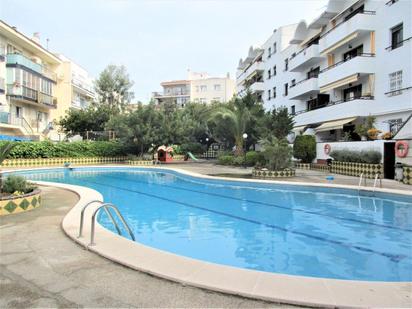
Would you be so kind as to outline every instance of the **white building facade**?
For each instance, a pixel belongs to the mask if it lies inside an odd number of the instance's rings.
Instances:
[[[260,48],[251,48],[246,59],[239,62],[237,77],[237,83],[240,94],[248,87],[262,98],[265,108],[270,109],[285,106],[295,117],[295,134],[315,134],[318,142],[342,141],[349,136],[353,141],[361,138],[354,133],[355,125],[362,122],[369,115],[376,117],[375,127],[383,132],[395,133],[412,112],[412,1],[406,0],[379,1],[369,0],[330,0],[324,12],[308,25],[303,21],[294,25],[279,27]]]

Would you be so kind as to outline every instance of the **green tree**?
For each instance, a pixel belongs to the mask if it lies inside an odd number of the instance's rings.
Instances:
[[[289,114],[286,107],[274,108],[271,113],[270,112],[267,119],[268,123],[267,126],[268,130],[266,133],[274,136],[279,139],[284,139],[292,131],[294,124],[293,116]]]
[[[262,141],[263,150],[263,154],[266,163],[266,167],[271,170],[282,170],[291,166],[292,150],[288,143],[285,139],[278,139],[273,136],[272,137],[268,137]]]
[[[110,111],[107,107],[103,106],[91,106],[86,109],[79,110],[73,109],[68,110],[65,116],[59,120],[58,124],[60,125],[62,131],[71,136],[77,134],[79,134],[84,137],[86,136],[86,131],[105,131],[105,126],[108,121],[110,117]]]
[[[316,157],[316,141],[315,136],[311,135],[300,135],[295,138],[293,149],[293,156],[297,159],[301,160],[304,163],[311,163]]]
[[[96,104],[107,107],[112,114],[117,114],[125,110],[126,105],[130,103],[134,96],[134,93],[130,90],[134,83],[131,80],[124,66],[109,65],[101,72],[99,77],[95,83],[95,90],[98,96],[98,100]]]
[[[4,161],[12,150],[16,145],[15,143],[10,142],[6,142],[1,145],[0,146],[0,167]],[[4,192],[3,191],[3,175],[0,170],[0,193]]]

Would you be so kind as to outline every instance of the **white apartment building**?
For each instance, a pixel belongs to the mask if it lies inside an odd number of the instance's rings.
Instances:
[[[226,77],[210,77],[206,72],[198,73],[189,71],[187,80],[179,80],[162,82],[163,91],[162,93],[156,92],[153,93],[153,98],[156,104],[161,104],[162,102],[169,101],[175,103],[180,107],[184,107],[189,102],[208,104],[214,102],[228,102],[233,96],[235,92],[235,82],[230,77],[228,73]]]
[[[295,117],[295,134],[315,134],[318,142],[342,141],[348,134],[355,140],[360,138],[353,133],[355,125],[363,121],[369,114],[376,117],[375,126],[383,132],[395,133],[412,112],[412,0],[377,1],[373,0],[330,0],[324,12],[309,24],[303,21],[297,24],[281,27],[259,48],[251,47],[247,57],[239,62],[236,82],[240,95],[247,87],[261,96],[264,106],[268,109],[286,106]]]

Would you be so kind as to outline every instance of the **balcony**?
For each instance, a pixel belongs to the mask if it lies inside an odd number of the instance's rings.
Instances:
[[[33,128],[29,125],[25,118],[21,117],[17,117],[17,115],[9,113],[10,112],[0,112],[0,127],[5,127],[9,129],[13,129],[19,131],[17,132],[24,135],[29,134],[33,134],[34,132]]]
[[[1,78],[0,76],[0,94],[3,94],[5,91],[5,82],[4,78]]]
[[[264,63],[261,61],[257,61],[253,63],[252,63],[246,70],[237,77],[237,79],[247,80],[251,78],[257,74],[260,73],[264,72]]]
[[[12,65],[19,65],[38,73],[43,76],[49,79],[55,83],[57,82],[57,75],[53,72],[49,70],[45,67],[20,54],[7,54],[7,65],[11,66]]]
[[[364,11],[357,14],[348,20],[343,21],[322,35],[319,41],[319,53],[324,54],[329,53],[341,46],[350,42],[358,37],[370,32],[375,31],[376,27],[376,17],[374,11]]]
[[[306,79],[299,82],[295,84],[290,86],[289,93],[289,99],[302,99],[302,98],[317,94],[319,92],[318,79],[317,77],[311,77],[313,78]]]
[[[295,118],[295,126],[299,126],[330,121],[337,119],[339,119],[351,117],[368,116],[374,108],[375,101],[373,96],[362,96],[360,97],[356,97],[350,100],[345,101],[341,100],[341,101],[330,102],[323,107],[311,110],[302,110],[297,112]]]
[[[315,44],[313,44],[297,53],[296,55],[290,58],[289,66],[289,70],[293,72],[298,72],[303,70],[308,67],[313,66],[318,63],[323,58],[319,53],[319,45]]]
[[[262,82],[255,82],[249,86],[249,88],[252,93],[256,93],[263,92],[264,90],[264,83]]]
[[[23,86],[17,86],[13,84],[7,84],[7,95],[11,97],[15,100],[23,101],[21,102],[25,103],[39,105],[39,104],[45,107],[56,108],[57,104],[57,99],[54,97],[49,95],[27,87]]]
[[[80,78],[73,77],[72,80],[72,84],[83,94],[91,98],[95,98],[95,94],[92,86],[83,80],[79,79]]]
[[[376,69],[375,56],[374,54],[369,54],[363,53],[351,58],[346,59],[339,62],[320,71],[319,78],[319,87],[325,89],[321,89],[321,92],[325,92],[329,90],[343,86],[347,84],[355,81],[361,76],[370,74],[374,74]],[[352,77],[349,79],[347,78]]]

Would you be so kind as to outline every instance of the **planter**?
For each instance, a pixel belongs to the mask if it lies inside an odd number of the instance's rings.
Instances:
[[[252,171],[252,175],[254,178],[267,179],[276,179],[281,178],[294,177],[295,175],[295,170],[293,169],[287,169],[279,171],[262,170],[254,169]]]
[[[358,163],[348,162],[332,161],[331,172],[333,173],[346,175],[353,176],[360,176],[363,172],[363,177],[373,179],[377,173],[383,175],[383,168],[382,164],[376,164]]]
[[[132,161],[134,160],[130,160],[126,162],[130,165],[141,165],[139,166],[153,165],[153,161],[151,160],[140,160]]]
[[[18,196],[9,196],[0,198],[0,216],[2,216],[29,211],[33,209],[38,208],[41,204],[41,192],[39,189],[35,189],[34,191],[27,194],[22,195]]]
[[[311,168],[311,164],[309,163],[295,163],[295,168],[300,169],[309,170]]]
[[[8,159],[4,161],[1,166],[4,167],[21,167],[44,166],[56,166],[63,165],[66,163],[70,163],[70,165],[92,165],[99,164],[118,163],[122,163],[126,161],[126,157],[71,157],[67,158],[47,158],[25,159]]]
[[[405,184],[412,185],[412,167],[410,166],[403,166],[403,183]]]

